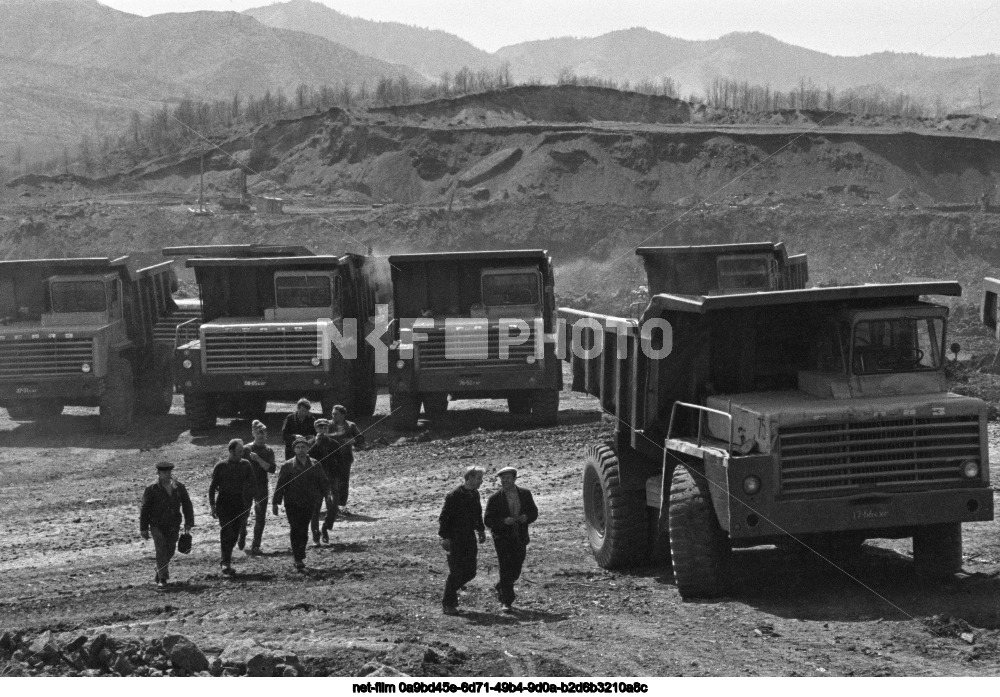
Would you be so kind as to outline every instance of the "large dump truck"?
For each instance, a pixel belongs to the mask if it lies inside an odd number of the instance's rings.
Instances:
[[[600,567],[611,568],[643,563],[669,553],[677,585],[683,597],[712,597],[727,590],[732,548],[777,544],[841,555],[859,553],[865,538],[912,538],[916,571],[931,577],[960,571],[962,560],[961,523],[993,520],[984,402],[948,392],[944,371],[948,308],[928,301],[926,296],[960,296],[961,288],[955,281],[807,288],[805,257],[788,257],[782,245],[762,244],[641,248],[652,298],[639,321],[561,309],[569,327],[582,320],[590,327],[578,332],[573,360],[573,388],[600,397],[602,408],[615,417],[614,439],[589,447],[583,467],[583,503],[590,546]]]
[[[400,428],[416,427],[421,405],[428,416],[441,416],[451,400],[482,398],[506,398],[510,414],[529,415],[534,423],[544,426],[556,424],[562,380],[560,361],[555,357],[554,342],[545,338],[554,332],[555,309],[552,261],[544,250],[503,250],[395,255],[390,257],[395,319],[390,327],[389,378],[392,421]]]
[[[324,414],[329,414],[336,403],[344,404],[352,418],[373,415],[377,396],[374,349],[365,339],[374,324],[377,276],[373,271],[374,258],[362,255],[322,256],[298,246],[228,245],[200,247],[175,247],[164,250],[167,255],[188,257],[186,265],[194,270],[200,292],[202,317],[177,326],[174,355],[176,388],[182,393],[189,426],[195,430],[214,427],[217,417],[262,418],[269,400],[294,401],[303,396],[321,402]],[[356,322],[356,334],[352,336],[345,320]]]
[[[170,411],[173,395],[169,344],[154,340],[159,327],[170,324],[177,308],[171,294],[176,282],[170,261],[136,270],[127,258],[78,258],[0,261],[0,403],[14,420],[36,420],[59,415],[65,406],[99,406],[102,430],[123,433],[132,424],[136,410],[160,416]]]

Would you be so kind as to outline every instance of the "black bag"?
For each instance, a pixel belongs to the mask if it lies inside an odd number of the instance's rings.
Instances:
[[[191,551],[192,545],[192,537],[190,533],[185,532],[179,536],[177,546],[177,551],[183,554],[187,554]]]

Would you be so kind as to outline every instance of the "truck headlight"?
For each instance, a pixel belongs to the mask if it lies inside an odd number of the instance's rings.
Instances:
[[[182,366],[186,369],[191,369],[193,365],[192,361],[189,359],[184,359],[182,363]]]
[[[401,370],[405,368],[405,364],[406,365],[404,360],[401,359],[396,361],[396,368]]]
[[[967,478],[971,479],[978,476],[980,470],[978,462],[970,460],[963,463],[962,466],[962,474]]]
[[[536,357],[532,354],[530,354],[526,356],[526,360],[527,364],[531,365],[535,363],[536,361]]]
[[[760,491],[761,487],[761,481],[757,476],[749,475],[743,481],[743,489],[746,494],[750,495],[754,495]]]
[[[91,365],[88,363],[83,363],[81,367],[81,369],[83,373],[87,373],[91,372]]]
[[[310,363],[314,366],[319,366],[320,362],[320,358],[316,356],[315,356],[313,357],[312,357]]]

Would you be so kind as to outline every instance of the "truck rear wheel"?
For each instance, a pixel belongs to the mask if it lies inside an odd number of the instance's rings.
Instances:
[[[105,380],[105,390],[100,399],[100,422],[102,430],[113,433],[125,433],[133,422],[136,404],[135,388],[132,368],[130,363],[127,359],[120,357],[110,357],[109,361],[108,370]]]
[[[392,394],[390,397],[390,423],[395,427],[401,430],[413,430],[417,427],[417,423],[419,418],[420,400],[414,395],[410,394]]]
[[[172,373],[172,351],[170,347],[157,344],[154,349],[154,358],[151,370],[146,374],[142,380],[141,388],[137,396],[137,405],[141,411],[156,416],[162,416],[168,414],[172,406],[174,391]]]
[[[583,496],[585,523],[589,543],[599,567],[611,569],[639,564],[645,560],[647,549],[647,515],[644,490],[627,491],[621,486],[620,462],[611,443],[605,443],[588,447],[583,474]]]
[[[559,407],[559,399],[560,395],[558,389],[549,389],[547,390],[539,390],[533,393],[531,397],[531,410],[534,424],[544,427],[556,426]]]
[[[431,417],[439,417],[446,413],[448,406],[448,394],[434,393],[432,394],[426,394],[422,395],[423,407],[426,414]]]
[[[212,399],[208,396],[196,394],[184,394],[184,403],[185,413],[189,427],[191,431],[205,430],[213,428],[216,424],[216,417],[215,406]]]
[[[343,406],[347,413],[347,418],[353,418],[355,417],[353,400],[348,397],[343,397],[338,393],[331,391],[324,394],[321,398],[321,408],[324,418],[331,418],[333,408],[338,405]]]
[[[915,531],[913,538],[913,553],[915,570],[919,576],[930,579],[938,579],[947,577],[961,571],[963,558],[961,523],[947,523],[935,525],[922,526]]]
[[[532,406],[530,397],[525,394],[517,394],[507,398],[509,413],[513,415],[526,415],[531,413]]]
[[[685,598],[716,597],[725,591],[728,577],[731,548],[727,535],[720,527],[713,509],[707,479],[694,473],[687,466],[677,466],[674,471],[671,485],[669,507],[669,531],[671,554],[675,580],[681,596]]]

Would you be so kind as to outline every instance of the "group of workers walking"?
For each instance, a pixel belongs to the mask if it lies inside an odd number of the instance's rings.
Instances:
[[[314,544],[329,543],[329,533],[347,501],[354,446],[364,444],[364,436],[339,404],[333,408],[331,421],[313,416],[310,402],[302,398],[284,423],[285,461],[279,472],[271,504],[273,516],[284,503],[295,570],[304,571],[310,528]],[[496,473],[502,487],[489,497],[484,516],[479,491],[486,471],[473,465],[465,470],[463,483],[448,494],[439,517],[439,533],[449,568],[441,609],[448,615],[458,614],[458,592],[477,575],[478,545],[484,543],[489,527],[498,561],[499,579],[493,588],[504,612],[511,612],[515,597],[514,585],[520,576],[530,538],[528,528],[539,516],[531,492],[516,485],[517,470],[506,466]],[[255,521],[249,555],[260,555],[269,493],[269,478],[277,469],[274,450],[267,444],[267,428],[261,421],[252,422],[253,441],[248,445],[238,438],[228,443],[228,456],[215,465],[208,493],[212,516],[219,521],[222,574],[233,575],[232,558],[234,548],[245,549],[249,514],[253,510]],[[144,491],[140,514],[140,533],[144,539],[153,538],[156,552],[156,585],[162,590],[169,581],[169,563],[176,550],[182,524],[186,535],[194,525],[193,507],[186,487],[172,476],[173,463],[161,462],[156,464],[158,480]],[[319,526],[323,503],[327,514]]]
[[[346,409],[339,405],[333,407],[331,420],[312,416],[310,402],[303,398],[286,420],[283,429],[286,457],[279,473],[271,505],[273,515],[278,515],[279,505],[284,504],[295,567],[299,571],[304,570],[309,531],[312,525],[314,543],[319,547],[321,536],[318,523],[324,502],[328,506],[322,532],[322,541],[329,544],[329,532],[338,516],[338,510],[347,504],[354,445],[364,444],[364,436],[353,422],[346,420]],[[255,519],[249,555],[260,555],[269,494],[269,478],[277,469],[275,452],[267,443],[267,426],[255,420],[252,425],[253,440],[248,446],[238,437],[228,443],[228,456],[215,465],[208,493],[211,514],[220,524],[220,562],[223,575],[233,575],[232,558],[234,548],[245,549],[249,514],[253,511]],[[140,533],[145,540],[152,537],[156,551],[156,584],[161,589],[168,585],[169,563],[176,550],[182,522],[186,533],[194,526],[193,508],[186,487],[172,476],[174,465],[168,461],[156,464],[159,479],[144,491],[140,513]]]

